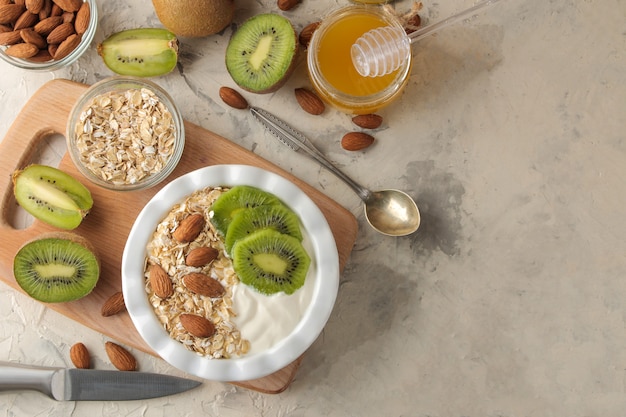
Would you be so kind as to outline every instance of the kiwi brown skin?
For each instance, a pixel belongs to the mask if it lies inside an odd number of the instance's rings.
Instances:
[[[13,268],[16,281],[25,292],[36,300],[47,303],[57,303],[73,301],[82,298],[91,293],[99,280],[101,268],[100,258],[95,248],[88,239],[74,232],[62,231],[52,232],[44,233],[24,243],[15,255]],[[56,289],[52,289],[48,292],[43,294],[36,292],[33,288],[29,287],[28,277],[24,275],[29,272],[22,269],[24,265],[21,251],[27,251],[30,245],[38,242],[52,245],[62,241],[67,241],[82,246],[88,253],[89,258],[87,262],[97,270],[91,272],[91,280],[84,286],[80,290],[76,289],[71,294],[65,293],[64,294],[58,293]],[[27,260],[34,264],[37,260]]]
[[[185,37],[205,37],[220,32],[228,26],[233,19],[236,7],[234,0],[152,0],[153,5],[158,18],[164,26],[178,36]]]

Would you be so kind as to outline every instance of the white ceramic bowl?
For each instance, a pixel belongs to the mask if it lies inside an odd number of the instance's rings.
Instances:
[[[125,248],[122,261],[122,287],[129,314],[137,330],[149,346],[165,360],[176,368],[205,379],[221,381],[241,381],[260,378],[273,373],[289,365],[305,352],[320,334],[332,311],[338,291],[339,277],[339,263],[336,243],[326,219],[315,203],[294,184],[283,177],[263,169],[245,165],[217,165],[196,170],[174,180],[157,193],[142,210],[131,229]],[[290,207],[301,219],[305,234],[310,238],[313,277],[314,283],[312,299],[294,330],[274,346],[264,351],[234,359],[213,359],[198,355],[170,337],[159,322],[149,301],[145,288],[144,267],[148,243],[157,226],[173,207],[194,192],[209,186],[230,186],[247,185],[254,186],[274,194]]]

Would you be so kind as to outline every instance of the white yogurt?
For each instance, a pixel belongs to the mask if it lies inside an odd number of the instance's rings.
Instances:
[[[238,316],[231,319],[240,331],[243,338],[250,342],[250,351],[245,355],[253,355],[268,349],[290,334],[297,326],[311,302],[314,290],[316,277],[316,266],[313,249],[306,234],[302,244],[311,258],[311,262],[304,285],[292,294],[288,295],[282,292],[271,295],[262,294],[250,286],[240,283],[232,287],[233,308]]]

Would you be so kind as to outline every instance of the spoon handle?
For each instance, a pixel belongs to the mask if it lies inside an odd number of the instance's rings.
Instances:
[[[357,183],[333,165],[308,139],[305,135],[298,131],[276,116],[266,110],[256,107],[251,107],[250,111],[256,119],[260,121],[263,126],[285,145],[296,152],[303,154],[315,160],[325,167],[351,187],[363,201],[367,201],[371,196],[371,192]]]

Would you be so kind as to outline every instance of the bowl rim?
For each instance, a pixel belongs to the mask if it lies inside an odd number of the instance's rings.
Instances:
[[[176,103],[170,94],[156,82],[140,77],[120,75],[115,75],[103,79],[91,85],[84,91],[71,108],[66,125],[65,139],[68,152],[72,161],[81,174],[94,184],[115,191],[131,191],[150,188],[158,184],[168,177],[175,169],[182,156],[185,144],[185,130],[184,121]],[[108,87],[129,86],[146,87],[152,90],[164,103],[169,110],[176,127],[176,135],[174,151],[164,168],[160,171],[147,177],[143,180],[134,184],[116,185],[101,179],[92,172],[80,162],[80,158],[73,144],[75,137],[74,131],[76,122],[88,102],[96,96],[118,88],[110,88]]]
[[[122,259],[122,289],[129,314],[137,330],[146,343],[162,358],[176,368],[205,379],[230,382],[257,379],[281,370],[301,356],[313,343],[321,333],[332,312],[339,288],[339,261],[336,243],[328,222],[318,206],[297,186],[283,176],[255,166],[232,164],[204,167],[179,177],[162,188],[143,208],[132,227],[125,246]],[[145,287],[144,268],[147,244],[158,224],[174,206],[195,191],[210,186],[224,186],[247,185],[255,186],[275,194],[296,212],[311,240],[315,280],[312,298],[296,328],[284,339],[268,350],[251,355],[229,359],[213,359],[201,356],[187,349],[179,342],[171,338],[160,323],[148,299]]]

